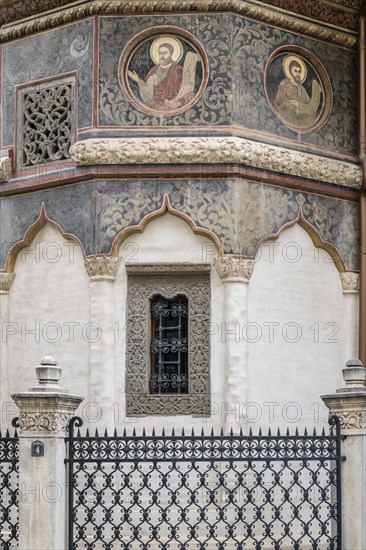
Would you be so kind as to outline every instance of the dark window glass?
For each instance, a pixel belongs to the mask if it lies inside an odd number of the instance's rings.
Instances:
[[[150,351],[151,361],[150,394],[188,394],[188,301],[187,297],[179,295],[170,300],[159,295],[154,297],[151,301],[151,338]]]

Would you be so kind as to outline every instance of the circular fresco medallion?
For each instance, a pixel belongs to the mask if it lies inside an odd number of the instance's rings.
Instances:
[[[310,132],[324,125],[330,115],[333,104],[333,95],[330,80],[322,64],[311,52],[296,46],[285,46],[276,50],[268,60],[265,70],[264,80],[267,99],[270,106],[275,115],[289,128],[301,133]]]
[[[187,110],[199,100],[206,86],[208,78],[208,66],[207,57],[201,45],[190,33],[176,27],[164,26],[145,31],[132,39],[126,46],[122,52],[119,63],[119,80],[122,91],[131,103],[138,109],[148,114],[159,115],[175,115]]]

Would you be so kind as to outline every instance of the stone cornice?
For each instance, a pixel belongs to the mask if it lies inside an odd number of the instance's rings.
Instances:
[[[119,138],[89,139],[77,142],[70,148],[70,156],[77,165],[140,164],[224,164],[231,163],[246,165],[252,167],[334,184],[357,189],[361,188],[362,174],[361,169],[358,165],[272,145],[237,137],[174,137],[170,138]]]
[[[341,2],[331,4],[320,0],[262,0],[267,4],[305,16],[315,21],[329,23],[336,26],[355,31],[358,29],[358,12],[360,0],[351,0],[343,6]]]
[[[338,394],[323,396],[322,397],[331,414],[335,414],[340,418],[342,433],[346,435],[355,435],[361,433],[366,435],[366,391],[361,390],[357,393],[349,394]]]
[[[344,273],[340,273],[340,276],[344,295],[345,294],[351,294],[349,293],[355,294],[359,292],[359,274],[355,272],[342,272]]]
[[[12,173],[12,162],[10,158],[8,157],[4,157],[0,158],[0,182],[4,182],[8,181],[11,177]]]
[[[119,258],[111,256],[90,256],[86,257],[84,262],[86,270],[91,280],[98,280],[107,279],[114,280],[116,276],[119,264]]]
[[[11,396],[19,408],[19,427],[24,432],[30,431],[33,432],[65,432],[69,421],[74,414],[76,409],[84,398],[71,395],[58,393],[48,394],[33,392],[24,392],[26,393],[15,394]]]
[[[60,7],[58,11],[48,13],[10,25],[2,29],[0,35],[0,41],[3,42],[28,35],[33,33],[97,14],[139,14],[205,12],[232,12],[266,23],[278,26],[302,34],[352,48],[356,47],[357,37],[354,32],[346,32],[341,28],[337,28],[330,15],[320,24],[313,20],[302,17],[285,11],[283,1],[280,7],[261,3],[257,0],[188,0],[112,0],[95,0],[85,3],[81,2],[76,3],[71,6]],[[43,4],[43,11],[64,3],[53,0],[46,0]],[[30,0],[28,13],[37,12],[37,0]],[[4,22],[4,14],[1,21]]]
[[[4,272],[0,272],[0,292],[9,292],[10,289],[15,277],[15,274],[13,273]]]
[[[167,264],[158,263],[152,264],[145,264],[135,263],[126,265],[126,273],[129,275],[148,275],[146,274],[154,275],[175,274],[173,275],[198,274],[208,274],[211,270],[210,264],[191,264],[193,263]]]
[[[214,260],[216,269],[221,279],[225,282],[234,281],[238,281],[249,282],[250,278],[251,278],[254,266],[254,260],[250,260],[239,257],[231,256],[228,255],[217,258]]]

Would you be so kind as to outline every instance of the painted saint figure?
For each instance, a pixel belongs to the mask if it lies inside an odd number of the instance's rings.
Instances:
[[[169,36],[157,38],[152,44],[150,52],[152,60],[157,64],[149,71],[145,81],[135,71],[127,70],[128,77],[137,83],[141,99],[146,107],[159,111],[167,111],[176,109],[188,103],[194,97],[195,93],[194,89],[195,81],[196,64],[199,60],[199,56],[195,53],[189,51],[186,55],[183,68],[178,63],[183,54],[183,48],[181,42],[176,38]]]
[[[311,97],[308,93],[303,84],[307,76],[307,69],[305,63],[299,56],[293,55],[287,55],[283,61],[283,69],[286,79],[282,80],[278,87],[274,103],[279,114],[285,122],[299,128],[308,127],[315,123],[319,115],[319,108],[322,96],[322,89],[318,81],[314,79],[311,84]]]

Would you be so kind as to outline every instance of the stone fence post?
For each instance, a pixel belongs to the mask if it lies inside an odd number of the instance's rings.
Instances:
[[[342,541],[340,547],[345,550],[366,550],[366,544],[366,409],[366,393],[365,380],[366,370],[358,358],[347,362],[346,367],[342,370],[346,386],[337,390],[335,394],[321,396],[331,414],[335,414],[340,418],[342,435],[344,438],[341,444],[341,451],[346,460],[342,462],[341,483],[342,529]]]
[[[68,422],[83,399],[70,393],[58,385],[62,371],[52,357],[44,357],[36,370],[38,385],[27,392],[14,394],[12,397],[19,409],[19,550],[65,550],[67,546],[67,481],[65,465],[66,451],[65,439]]]

